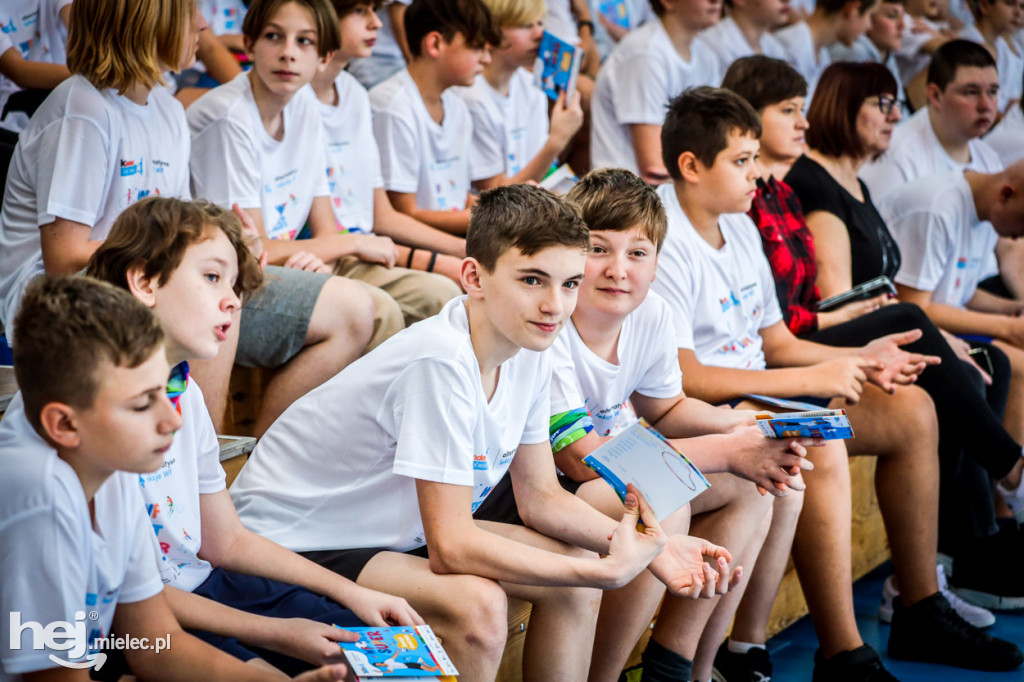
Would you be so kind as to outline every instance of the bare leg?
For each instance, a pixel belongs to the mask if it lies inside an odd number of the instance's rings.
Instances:
[[[306,345],[300,352],[277,370],[267,386],[261,408],[254,427],[254,436],[261,437],[279,415],[297,399],[332,377],[361,355],[372,333],[374,310],[371,298],[359,282],[339,277],[331,277],[324,285],[313,309],[306,337]]]
[[[236,314],[233,318],[233,323],[227,333],[227,338],[213,359],[189,361],[190,374],[201,386],[206,406],[213,421],[215,430],[219,434],[228,433],[228,425],[224,420],[227,404],[230,380],[238,345],[240,324],[240,315]]]

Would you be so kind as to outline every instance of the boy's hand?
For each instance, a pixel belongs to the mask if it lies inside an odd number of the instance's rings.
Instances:
[[[669,538],[665,549],[650,565],[651,572],[666,585],[670,593],[676,596],[694,598],[709,598],[719,594],[724,594],[738,583],[743,573],[742,567],[737,567],[730,577],[728,565],[732,558],[728,550],[700,538],[683,535],[674,535]],[[706,558],[712,559],[712,563],[706,562]]]
[[[621,520],[609,539],[610,545],[607,557],[599,562],[606,568],[603,584],[598,585],[604,589],[615,589],[628,583],[650,564],[662,551],[666,541],[666,537],[649,505],[636,488],[631,483],[627,488],[627,495],[624,503],[625,511]]]
[[[373,590],[363,588],[359,588],[351,594],[346,596],[344,603],[359,619],[369,626],[385,627],[392,625],[418,625],[426,623],[405,599]]]
[[[258,230],[251,216],[236,203],[232,204],[232,211],[241,220],[243,234],[246,239],[248,248],[258,260],[262,269],[266,268],[268,255],[263,248],[263,244]]]
[[[895,391],[897,385],[911,385],[920,373],[929,365],[938,364],[942,360],[936,356],[907,352],[900,347],[916,341],[924,334],[919,328],[881,337],[869,343],[860,350],[860,357],[874,360],[882,366],[865,368],[869,380],[891,394]]]
[[[549,136],[559,149],[564,149],[580,129],[584,120],[584,115],[581,105],[581,95],[579,91],[575,91],[571,100],[566,103],[565,90],[560,90],[551,114],[550,129]]]
[[[379,264],[389,268],[394,266],[397,256],[397,247],[389,237],[373,235],[359,235],[356,250],[357,257],[362,261]]]
[[[943,330],[940,330],[948,344],[959,359],[967,363],[976,369],[980,374],[985,385],[992,385],[992,379],[988,372],[980,366],[969,352],[971,348],[970,344],[964,340]]]
[[[806,447],[824,446],[825,440],[813,438],[775,439],[766,438],[757,426],[747,426],[733,432],[731,449],[728,462],[730,473],[755,483],[764,495],[767,491],[776,496],[786,496],[788,489],[801,491],[806,488],[799,474],[800,470],[813,470],[813,463],[806,458]]]
[[[333,269],[312,253],[303,251],[299,251],[290,256],[284,264],[284,267],[313,272],[329,274],[333,274]]]
[[[815,365],[807,369],[816,374],[814,384],[809,394],[816,397],[827,398],[841,397],[853,404],[857,403],[863,390],[863,385],[867,380],[866,370],[871,369],[881,369],[883,365],[876,360],[857,356],[847,356]]]
[[[302,660],[315,665],[322,665],[345,660],[344,654],[338,643],[342,641],[353,642],[358,640],[358,635],[333,626],[302,618],[271,618],[269,621],[273,630],[267,641],[259,644],[273,651]]]
[[[297,682],[328,682],[346,680],[347,678],[348,670],[346,666],[341,664],[334,664],[336,665],[325,666],[315,670],[305,672],[291,679]]]

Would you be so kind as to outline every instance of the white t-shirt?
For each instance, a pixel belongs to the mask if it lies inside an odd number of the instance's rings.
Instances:
[[[52,91],[22,133],[11,162],[0,217],[0,319],[9,332],[25,286],[32,277],[44,271],[39,228],[60,218],[92,226],[90,240],[103,241],[116,217],[131,204],[151,194],[189,199],[188,166],[190,144],[183,106],[162,88],[151,91],[147,105],[140,106],[110,89],[99,91],[81,76],[72,76]]]
[[[52,622],[84,623],[87,647],[97,637],[109,636],[116,604],[143,601],[164,589],[157,574],[149,526],[134,474],[114,473],[94,495],[95,519],[93,523],[81,483],[71,467],[37,434],[28,421],[20,393],[12,401],[0,423],[0,565],[0,611],[4,615],[3,645],[0,649],[0,681],[18,680],[23,673],[58,667],[48,655],[69,661],[70,651],[32,649],[33,633],[27,628],[22,631],[20,649],[10,648],[10,614],[18,611],[22,626],[31,621],[45,627]]]
[[[947,154],[935,133],[930,120],[928,107],[924,107],[894,129],[889,148],[880,159],[865,164],[858,173],[867,185],[876,204],[892,191],[902,192],[905,184],[917,178],[942,174],[953,171],[976,170],[980,172],[991,173],[1001,171],[1003,166],[996,151],[985,141],[975,138],[967,142],[971,160],[966,164],[960,164]]]
[[[669,101],[688,88],[703,85],[720,86],[722,76],[717,57],[703,42],[694,40],[690,48],[690,62],[683,60],[672,44],[660,20],[652,20],[628,34],[602,67],[597,79],[592,104],[592,129],[591,136],[593,167],[619,167],[639,172],[629,126],[633,124],[663,125]]]
[[[571,44],[577,44],[579,40],[579,34],[574,17],[571,10],[571,0],[551,0],[546,3],[547,12],[543,21],[545,30],[551,33],[562,40]]]
[[[618,364],[614,364],[594,354],[586,345],[570,320],[552,347],[553,361],[551,397],[551,413],[557,415],[584,406],[590,414],[598,436],[609,436],[637,419],[632,411],[624,408],[634,391],[652,398],[665,399],[674,397],[682,393],[682,374],[679,367],[671,309],[661,297],[652,292],[637,309],[624,319],[617,345]]]
[[[719,225],[726,244],[720,249],[713,248],[695,230],[679,204],[673,184],[665,184],[657,189],[668,214],[668,234],[660,255],[654,289],[667,301],[673,312],[678,348],[693,349],[703,365],[745,369],[764,369],[766,365],[760,330],[783,320],[772,272],[763,251],[757,228],[746,214],[726,214],[719,217]]]
[[[883,60],[881,51],[867,35],[860,35],[851,48],[839,41],[827,47],[832,62],[844,61],[881,63],[892,73],[897,85],[896,97],[900,102],[904,102],[904,90],[898,65],[896,59],[896,53],[892,52]]]
[[[1010,102],[1021,99],[1022,91],[1022,78],[1024,78],[1024,58],[1013,50],[1007,40],[1002,37],[997,37],[995,46],[997,67],[1000,85],[998,96],[998,107],[1001,112],[1005,111]],[[969,25],[960,32],[959,37],[986,45],[985,39],[975,25]]]
[[[444,113],[442,124],[437,124],[431,117],[414,82],[406,68],[374,87],[370,92],[374,133],[380,153],[384,185],[388,190],[404,193],[415,193],[417,207],[428,210],[462,210],[465,206],[471,178],[470,157],[472,142],[472,119],[464,102],[449,87],[441,96]]]
[[[933,292],[932,301],[963,308],[974,294],[978,283],[985,273],[984,265],[996,246],[997,235],[988,223],[979,221],[970,187],[960,170],[942,176],[922,178],[904,186],[899,193],[891,193],[879,208],[901,250],[903,260],[895,282],[920,290]]]
[[[1014,105],[989,134],[984,138],[984,142],[995,150],[1004,166],[1008,166],[1024,158],[1024,113],[1019,105]]]
[[[789,63],[805,78],[808,86],[806,101],[811,102],[818,81],[823,71],[830,65],[831,61],[828,50],[824,47],[815,51],[813,39],[809,26],[804,20],[777,31],[774,35],[787,51]]]
[[[716,55],[719,61],[719,70],[722,78],[732,63],[739,59],[756,54],[754,49],[747,40],[731,15],[721,20],[716,24],[704,30],[698,35],[697,39]],[[790,58],[786,49],[770,32],[764,32],[761,37],[759,43],[760,53],[765,56],[786,61]]]
[[[905,21],[900,48],[895,53],[897,65],[900,71],[902,84],[908,83],[923,70],[927,68],[931,59],[930,55],[922,51],[922,47],[934,37],[931,33],[915,31],[915,22],[918,21],[935,31],[947,30],[949,26],[948,22],[934,22],[923,17],[915,18],[908,14],[905,17]]]
[[[477,76],[473,86],[453,88],[468,107],[473,123],[473,137],[470,155],[473,180],[485,179],[501,174],[512,177],[523,169],[542,149],[548,136],[547,98],[541,90],[533,85],[533,74],[521,68],[514,73],[510,82],[508,96],[503,96],[490,85],[482,74]]]
[[[151,474],[138,476],[138,482],[152,526],[151,536],[156,543],[161,577],[164,583],[191,592],[207,578],[212,570],[211,565],[197,556],[201,546],[200,495],[215,493],[225,489],[226,477],[219,460],[219,443],[200,389],[191,378],[180,400],[182,425],[176,433],[172,446],[165,455],[163,467]]]
[[[214,35],[241,34],[242,26],[247,10],[246,5],[240,0],[199,0],[199,8]]]
[[[194,144],[190,165],[194,195],[227,208],[236,202],[243,209],[261,208],[266,235],[272,239],[294,239],[306,223],[315,197],[328,195],[324,137],[319,113],[307,96],[295,95],[282,111],[284,134],[280,142],[271,137],[263,126],[253,94],[249,74],[243,72],[227,83],[213,89],[190,106],[186,113]]]
[[[334,83],[338,98],[338,105],[326,104],[319,100],[311,88],[304,88],[299,94],[313,98],[320,113],[326,142],[327,178],[332,207],[338,226],[350,232],[372,233],[374,222],[374,190],[383,187],[379,154],[373,134],[371,109],[367,92],[353,76],[346,72],[340,72]]]
[[[451,300],[437,315],[404,330],[296,402],[269,428],[230,490],[242,521],[249,529],[295,551],[376,547],[405,551],[426,543],[416,495],[416,479],[473,487],[472,510],[476,509],[506,472],[519,445],[547,442],[551,367],[549,354],[522,350],[501,365],[496,390],[489,402],[483,392],[479,367],[469,334],[465,296]]]
[[[73,0],[6,0],[0,12],[0,33],[3,37],[0,47],[0,54],[12,47],[17,48],[24,59],[62,64],[66,61],[65,45],[68,32],[59,18],[59,11]],[[11,94],[20,91],[20,87],[7,77],[0,75],[0,110],[1,112]],[[12,131],[19,132],[23,126],[11,126]]]

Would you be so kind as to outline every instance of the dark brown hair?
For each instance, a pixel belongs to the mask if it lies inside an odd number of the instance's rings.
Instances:
[[[317,51],[321,60],[340,48],[340,33],[337,14],[329,0],[253,0],[243,21],[242,34],[254,44],[281,7],[292,2],[307,9],[311,14],[317,36]]]
[[[421,56],[423,39],[431,32],[438,32],[446,42],[451,43],[459,33],[463,36],[467,46],[471,48],[481,48],[487,45],[500,46],[503,41],[503,34],[499,25],[494,20],[487,6],[480,0],[413,0],[406,11],[403,20],[410,52],[417,57]]]
[[[466,255],[476,259],[488,272],[492,272],[500,256],[513,247],[523,254],[529,256],[553,246],[573,247],[585,251],[589,250],[589,231],[578,209],[566,200],[546,190],[528,184],[520,184],[495,188],[481,193],[478,201],[472,208],[470,224],[466,240]]]
[[[262,271],[257,260],[249,250],[239,218],[231,212],[207,201],[187,201],[165,197],[150,197],[129,206],[115,221],[108,236],[90,259],[87,274],[119,287],[128,289],[127,274],[132,267],[141,267],[147,277],[164,285],[180,265],[186,251],[192,245],[210,238],[214,230],[220,229],[228,238],[237,254],[239,272],[234,287],[235,293],[242,297],[258,289],[262,282]]]
[[[787,63],[781,60],[759,55],[754,55],[738,59],[731,64],[722,83],[722,87],[734,92],[744,99],[759,113],[766,107],[797,97],[807,97],[807,83],[803,76]]]
[[[592,171],[578,181],[567,195],[567,199],[578,207],[590,231],[624,231],[639,226],[641,233],[660,250],[667,232],[667,219],[665,209],[655,189],[646,183],[636,174],[628,170],[616,168],[603,168]]]
[[[82,276],[51,276],[41,275],[28,284],[15,320],[13,346],[15,376],[22,393],[27,417],[35,429],[43,436],[39,414],[46,403],[57,402],[84,409],[92,405],[100,384],[100,363],[105,360],[118,367],[135,368],[147,361],[162,345],[164,337],[161,325],[151,311],[129,293],[106,283]]]
[[[670,101],[668,111],[661,133],[663,162],[673,180],[681,180],[678,158],[685,152],[692,152],[704,166],[712,166],[718,154],[727,147],[729,133],[750,134],[760,138],[761,124],[757,113],[746,100],[730,90],[701,86],[689,89]]]
[[[941,91],[945,91],[950,82],[955,80],[957,72],[961,67],[998,68],[996,60],[985,46],[970,40],[957,39],[946,42],[933,53],[927,72],[926,83],[935,83]]]
[[[887,95],[895,97],[898,91],[895,79],[890,71],[883,64],[872,62],[836,62],[826,68],[819,80],[807,114],[809,129],[806,134],[807,146],[831,157],[849,156],[860,159],[865,153],[864,145],[856,130],[856,120],[864,100],[869,97]]]

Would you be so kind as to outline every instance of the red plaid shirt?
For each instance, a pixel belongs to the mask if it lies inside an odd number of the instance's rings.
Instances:
[[[757,192],[748,214],[757,226],[761,236],[763,246],[775,279],[777,296],[788,327],[796,335],[816,331],[818,322],[814,306],[820,298],[816,283],[816,265],[813,237],[806,224],[799,200],[787,184],[772,177],[766,182],[759,178]]]

